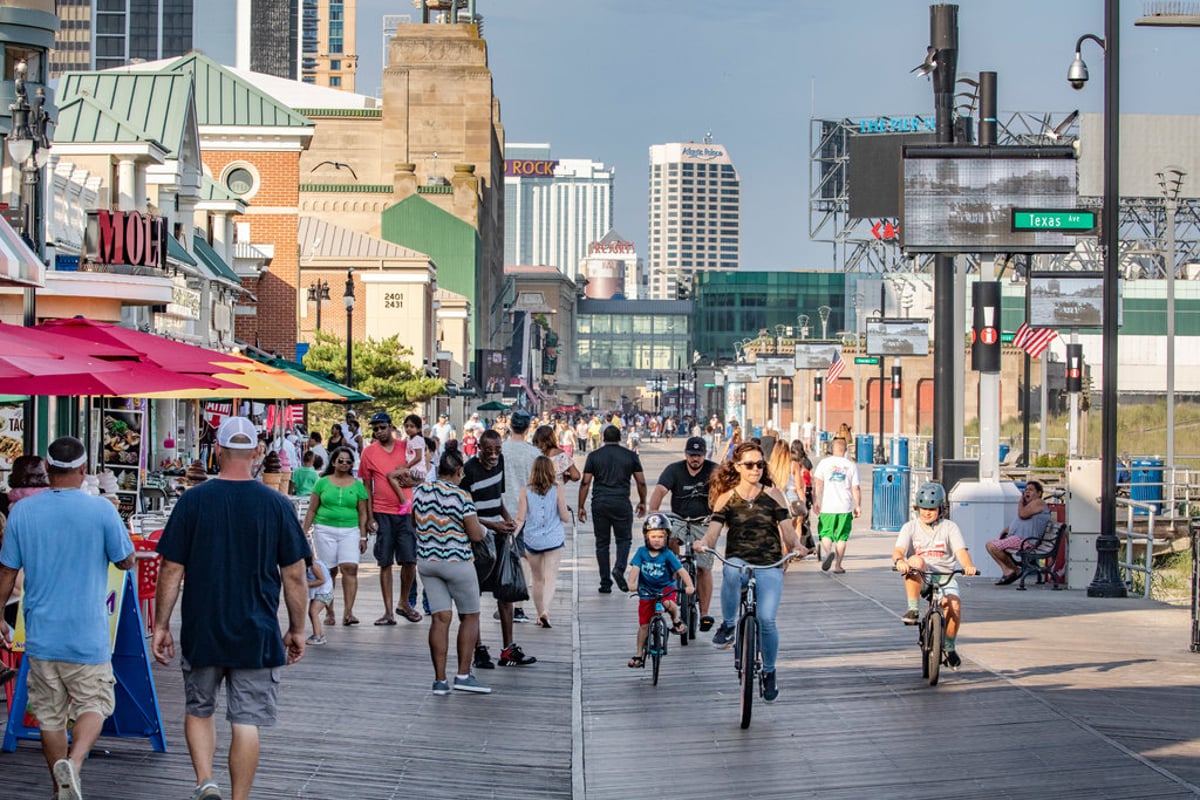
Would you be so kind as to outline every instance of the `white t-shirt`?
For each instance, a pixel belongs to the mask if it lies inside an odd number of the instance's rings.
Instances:
[[[509,439],[502,443],[505,489],[503,495],[504,508],[512,515],[516,516],[520,494],[528,484],[533,463],[542,453],[534,446],[528,442]]]
[[[814,481],[820,480],[824,483],[821,497],[817,498],[821,508],[821,513],[836,514],[853,512],[855,505],[853,489],[861,485],[857,466],[846,458],[837,456],[828,456],[820,461],[813,473]]]
[[[408,470],[415,480],[423,481],[427,478],[426,457],[426,445],[423,436],[418,433],[408,438],[406,442],[406,458],[411,461],[416,456],[416,462]]]
[[[807,421],[801,425],[801,438],[806,444],[811,443],[815,427],[814,423]]]
[[[966,547],[960,528],[952,520],[944,519],[932,528],[925,526],[919,519],[913,519],[902,525],[895,547],[907,555],[917,555],[924,559],[928,572],[948,573],[959,567],[955,552]]]

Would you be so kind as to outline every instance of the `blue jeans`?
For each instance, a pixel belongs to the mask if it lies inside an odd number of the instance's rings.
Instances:
[[[781,599],[783,584],[783,568],[756,569],[757,619],[760,631],[764,672],[774,672],[779,643],[779,637],[776,618]],[[749,574],[730,566],[724,566],[722,575],[721,602],[723,625],[735,626],[738,615],[741,588],[748,582]],[[731,559],[736,563],[745,564],[742,559]]]

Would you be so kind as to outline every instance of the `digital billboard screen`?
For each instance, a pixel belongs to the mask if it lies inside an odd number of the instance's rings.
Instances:
[[[1058,329],[1083,328],[1101,328],[1103,319],[1103,273],[1072,272],[1068,273],[1032,273],[1028,282],[1029,302],[1029,326]]]
[[[835,355],[839,352],[841,345],[839,341],[815,341],[807,342],[796,342],[795,349],[794,365],[797,370],[824,370],[829,367]]]
[[[871,318],[866,321],[866,351],[868,356],[926,356],[929,352],[929,319],[895,319]]]
[[[782,356],[757,356],[755,362],[755,368],[758,377],[792,377],[795,371],[793,358]]]

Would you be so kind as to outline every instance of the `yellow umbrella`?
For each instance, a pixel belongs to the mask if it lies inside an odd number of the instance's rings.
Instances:
[[[216,368],[223,369],[212,376],[232,383],[244,385],[244,389],[227,388],[183,390],[148,393],[140,395],[152,399],[239,399],[325,401],[339,401],[343,399],[339,395],[304,381],[284,371],[241,356],[230,356],[228,361],[217,363]]]

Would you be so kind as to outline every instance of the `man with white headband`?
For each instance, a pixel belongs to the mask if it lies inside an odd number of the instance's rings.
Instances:
[[[135,563],[133,546],[123,521],[110,501],[80,491],[88,463],[83,442],[73,437],[61,437],[50,444],[47,453],[49,490],[29,497],[13,507],[0,553],[0,597],[9,597],[18,571],[25,569],[23,605],[25,620],[29,708],[40,724],[42,747],[59,800],[81,799],[80,770],[115,705],[107,606],[109,563],[128,571]],[[69,706],[75,714],[69,753],[67,730]],[[8,626],[0,619],[0,630],[6,641],[12,640]]]

